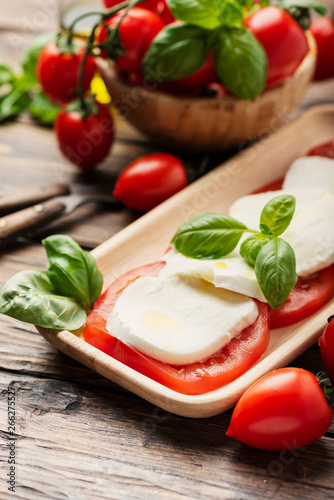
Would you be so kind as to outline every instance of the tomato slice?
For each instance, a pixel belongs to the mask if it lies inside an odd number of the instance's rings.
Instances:
[[[268,306],[263,303],[257,302],[259,313],[257,320],[250,326],[242,331],[239,336],[233,339],[229,344],[202,363],[198,362],[183,366],[174,366],[161,362],[146,355],[108,334],[106,330],[106,321],[115,303],[126,286],[142,276],[157,276],[165,264],[160,262],[140,267],[124,275],[118,279],[109,287],[95,304],[93,311],[89,315],[84,331],[84,340],[126,365],[160,383],[180,393],[192,395],[206,393],[227,384],[247,371],[260,357],[266,350],[269,340]]]
[[[313,148],[308,152],[307,156],[320,156],[330,158],[334,158],[334,138],[333,140],[319,145]]]
[[[297,283],[289,295],[288,299],[276,310],[269,308],[270,328],[273,329],[291,325],[305,319],[316,312],[334,297],[334,264],[324,269],[307,277],[298,279]]]

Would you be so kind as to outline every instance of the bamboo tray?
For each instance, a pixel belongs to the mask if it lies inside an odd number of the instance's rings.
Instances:
[[[92,251],[104,276],[105,288],[119,276],[134,267],[159,260],[164,252],[178,226],[189,217],[197,213],[208,211],[226,212],[230,204],[237,198],[253,191],[283,176],[291,162],[298,157],[306,153],[308,149],[334,137],[334,105],[323,105],[309,110],[268,138],[261,141],[216,169],[141,218]],[[318,338],[334,308],[334,299],[315,315],[293,326],[272,331],[269,347],[260,360],[244,374],[231,383],[214,391],[205,394],[192,396],[180,394],[142,375],[105,354],[68,331],[63,331],[56,334],[41,328],[37,328],[45,339],[66,354],[111,380],[158,406],[168,411],[184,416],[196,418],[213,416],[231,407],[254,381],[269,371],[286,365],[314,343]]]

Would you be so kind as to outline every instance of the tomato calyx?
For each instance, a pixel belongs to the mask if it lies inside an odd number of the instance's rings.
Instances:
[[[78,112],[83,120],[86,120],[89,116],[94,115],[98,115],[100,111],[94,94],[84,98],[84,105],[83,107],[81,99],[75,99],[62,108],[69,112]]]
[[[323,15],[328,11],[326,6],[316,1],[314,2],[306,2],[302,0],[280,0],[278,6],[287,12],[301,27],[304,31],[308,30],[311,24],[312,18],[312,10],[318,14]]]
[[[320,372],[315,376],[318,380],[319,385],[321,388],[327,400],[332,407],[334,407],[334,387],[332,382],[325,372]]]
[[[330,316],[327,320],[328,324],[329,323],[334,319],[334,314]]]

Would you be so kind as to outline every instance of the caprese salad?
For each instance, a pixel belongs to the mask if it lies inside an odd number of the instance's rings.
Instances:
[[[334,296],[334,230],[332,222],[334,215],[334,165],[334,144],[319,147],[292,163],[284,179],[275,185],[275,191],[270,187],[235,201],[230,208],[229,217],[212,214],[198,215],[179,229],[172,242],[172,248],[157,262],[131,271],[114,282],[98,300],[88,318],[83,334],[86,341],[128,366],[176,391],[186,394],[201,394],[218,388],[232,381],[251,367],[265,351],[269,341],[270,329],[292,325],[317,311]]]

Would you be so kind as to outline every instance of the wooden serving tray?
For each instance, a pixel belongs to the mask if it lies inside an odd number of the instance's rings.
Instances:
[[[312,108],[269,137],[261,141],[222,165],[112,237],[92,252],[103,275],[106,287],[119,276],[134,267],[159,260],[179,225],[194,214],[209,211],[226,213],[229,206],[234,200],[284,176],[285,172],[292,161],[306,153],[311,147],[334,138],[334,104]],[[184,416],[197,418],[213,416],[231,407],[254,381],[271,370],[287,365],[317,340],[329,316],[334,312],[334,299],[315,315],[293,326],[272,331],[269,347],[259,361],[244,374],[229,384],[209,393],[193,396],[180,394],[152,380],[115,360],[68,331],[63,331],[55,334],[45,329],[38,328],[39,332],[52,344],[66,354],[106,377],[163,409]]]

